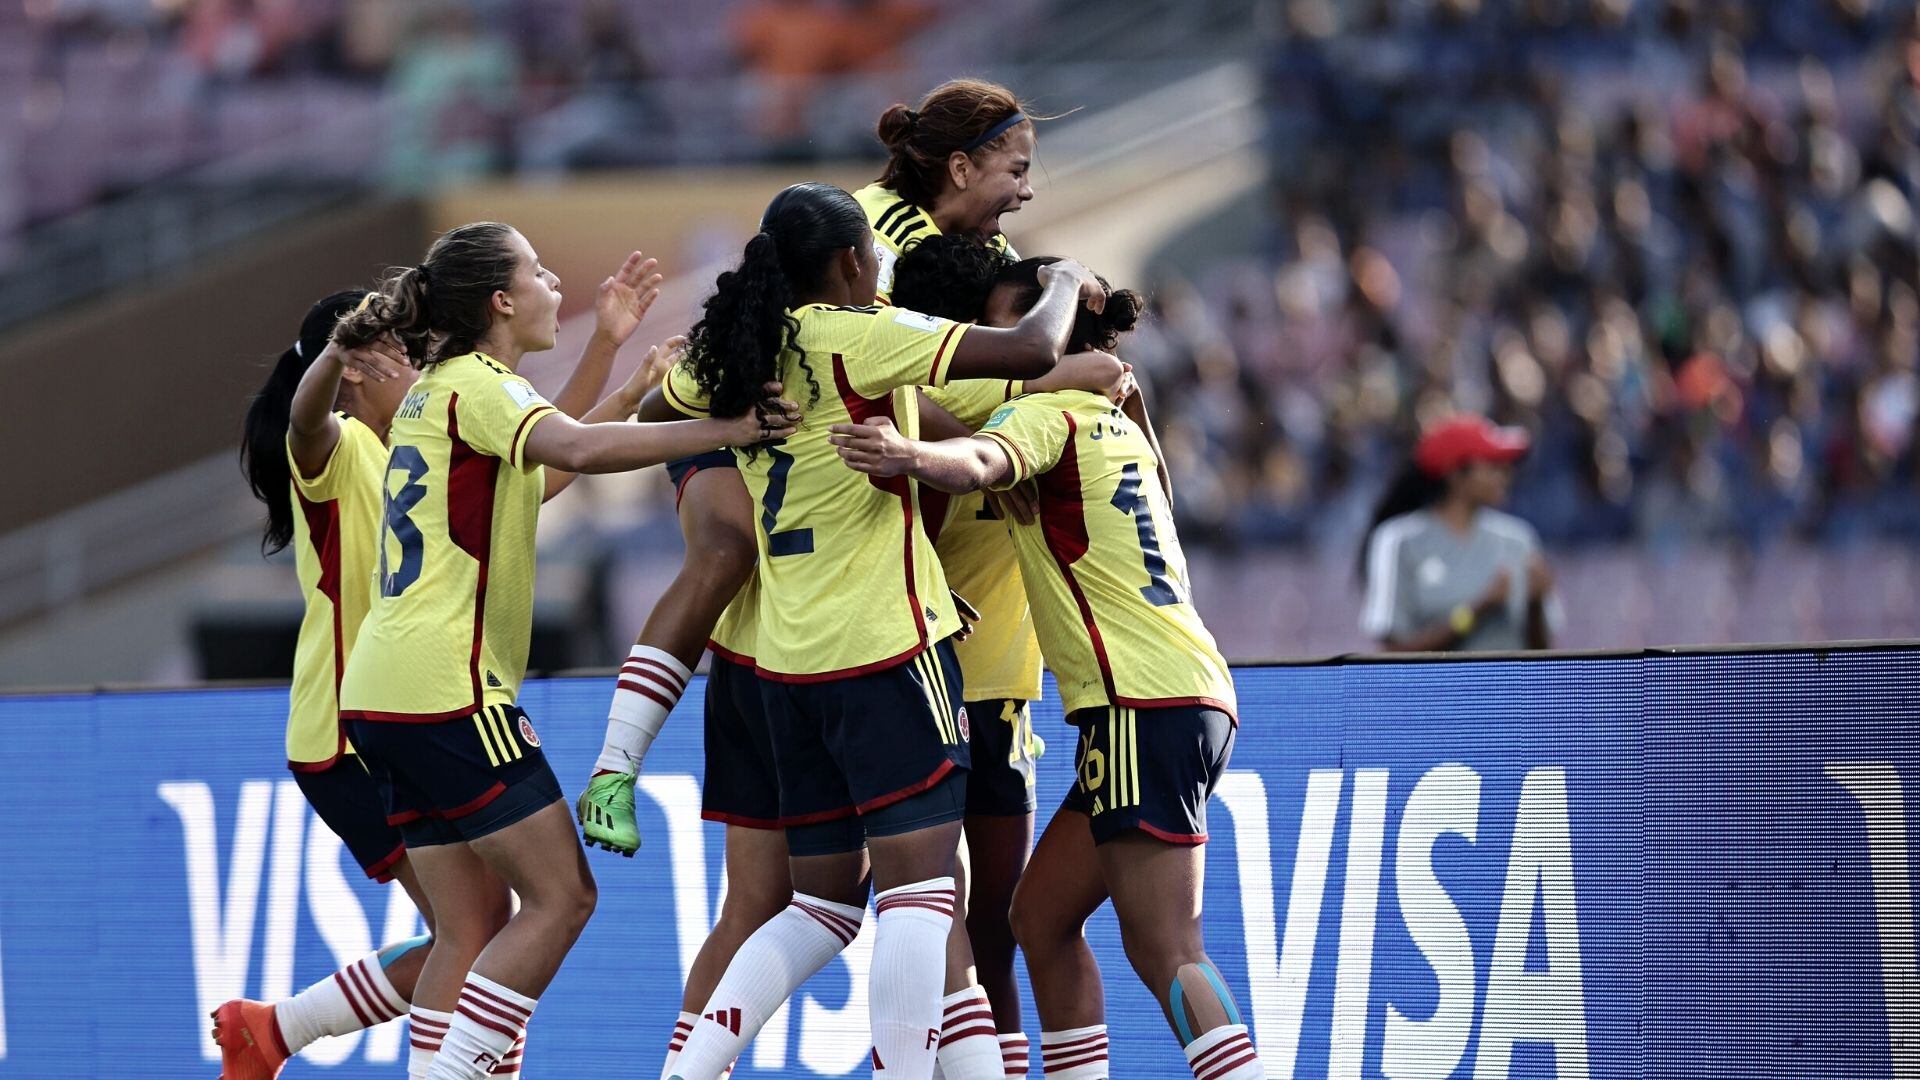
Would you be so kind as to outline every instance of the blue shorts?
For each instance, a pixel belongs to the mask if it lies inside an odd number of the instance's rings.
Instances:
[[[328,828],[336,834],[369,878],[379,882],[391,881],[393,868],[404,855],[405,849],[399,829],[388,823],[381,788],[357,754],[344,754],[327,767],[316,771],[291,770],[306,800]]]
[[[705,772],[702,801],[702,818],[731,825],[762,829],[781,829],[778,783],[773,750],[761,700],[759,679],[750,666],[736,663],[716,653],[712,655],[704,702],[704,744]]]
[[[738,469],[738,464],[731,450],[721,449],[670,461],[666,466],[667,474],[674,487],[677,507],[686,483],[695,472],[708,469]]]
[[[944,639],[908,661],[880,671],[818,683],[789,683],[757,678],[778,782],[780,823],[790,828],[860,816],[865,817],[939,786],[949,773],[969,768],[970,722],[962,698],[960,669],[950,641]],[[908,831],[942,822],[913,819],[885,832],[868,827],[875,836]],[[960,800],[948,820],[959,820],[965,809],[963,787]]]
[[[1230,758],[1235,738],[1235,723],[1223,710],[1201,706],[1176,706],[1145,709],[1102,707],[1077,710],[1066,719],[1080,730],[1075,762],[1077,777],[1061,808],[1089,815],[1094,843],[1105,843],[1133,828],[1165,842],[1191,846],[1207,842],[1207,803]]]
[[[381,789],[388,823],[398,827],[408,848],[471,841],[513,825],[563,798],[559,783],[545,757],[539,739],[527,714],[518,705],[501,705],[456,720],[422,723],[351,720],[349,736]]]
[[[1035,760],[1032,753],[1029,702],[1019,699],[988,699],[965,704],[971,723],[970,753],[971,763],[967,792],[967,815],[1021,816],[1035,811]]]

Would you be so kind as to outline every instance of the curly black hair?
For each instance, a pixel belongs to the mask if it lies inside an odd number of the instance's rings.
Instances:
[[[696,383],[706,393],[714,416],[737,416],[757,406],[764,397],[763,384],[780,379],[780,358],[785,351],[793,351],[811,386],[809,405],[818,403],[821,388],[798,340],[799,325],[789,312],[795,297],[819,283],[832,259],[842,251],[871,241],[865,214],[853,197],[842,189],[823,183],[802,183],[782,190],[770,203],[761,220],[761,229],[746,245],[739,266],[718,276],[714,293],[704,302],[702,318],[690,329],[686,351]]]
[[[895,265],[894,281],[889,299],[895,306],[955,321],[972,322],[980,317],[998,274],[1014,261],[970,234],[949,234],[927,237],[908,246]]]
[[[1017,289],[1016,306],[1024,311],[1037,303],[1042,291],[1038,278],[1039,267],[1059,261],[1056,256],[1044,256],[1015,261],[974,237],[956,234],[930,237],[908,247],[897,262],[890,300],[897,306],[956,321],[976,322],[983,314],[989,295],[998,287]],[[1113,350],[1121,336],[1136,326],[1144,307],[1144,298],[1132,290],[1112,290],[1105,278],[1099,280],[1109,291],[1104,311],[1096,313],[1084,307],[1078,312],[1065,353]]]

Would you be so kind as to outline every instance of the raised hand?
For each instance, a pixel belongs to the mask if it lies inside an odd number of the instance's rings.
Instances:
[[[1044,289],[1055,277],[1064,277],[1078,284],[1082,306],[1095,313],[1103,312],[1107,297],[1107,291],[1093,272],[1074,259],[1062,259],[1053,263],[1043,265],[1038,268],[1037,279]]]
[[[638,328],[650,308],[659,296],[664,276],[656,272],[658,259],[644,257],[641,251],[633,251],[618,270],[599,285],[595,298],[596,333],[608,339],[617,347],[624,344]]]

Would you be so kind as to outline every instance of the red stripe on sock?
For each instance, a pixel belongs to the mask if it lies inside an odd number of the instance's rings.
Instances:
[[[1048,1074],[1098,1062],[1107,1062],[1107,1053],[1104,1048],[1097,1051],[1091,1051],[1071,1057],[1055,1060],[1047,1057],[1043,1050],[1044,1073]]]
[[[827,928],[844,944],[848,944],[857,936],[859,923],[839,915],[796,900],[791,902],[791,906],[806,914]]]
[[[409,1014],[409,1023],[416,1029],[422,1029],[435,1034],[444,1034],[450,1026],[450,1022],[444,1022],[421,1016],[417,1014]]]
[[[983,991],[968,998],[950,1003],[945,1008],[945,1013],[950,1015],[958,1011],[979,1008],[990,1008],[989,1002]]]
[[[360,991],[376,1018],[375,1023],[383,1023],[400,1015],[405,1009],[396,1009],[381,991],[366,967],[367,961],[363,959],[347,969],[351,981]]]
[[[684,692],[684,685],[677,681],[664,676],[657,671],[648,668],[628,667],[621,671],[617,679],[622,682],[633,681],[652,685],[676,701]]]
[[[1107,1047],[1108,1035],[1103,1031],[1068,1040],[1056,1042],[1047,1042],[1043,1040],[1043,1055],[1068,1050],[1090,1047],[1096,1044],[1103,1049]]]
[[[986,1021],[968,1026],[962,1029],[943,1032],[939,1042],[940,1047],[944,1047],[965,1039],[978,1036],[994,1037],[997,1033],[990,1016]]]
[[[877,913],[882,914],[898,908],[913,907],[928,909],[951,916],[954,904],[954,897],[952,891],[938,892],[930,892],[902,894],[880,900],[876,906]]]
[[[333,978],[363,1028],[373,1026],[374,1021],[370,1018],[358,999],[354,986],[348,981],[347,974],[351,968],[334,973]]]
[[[1258,1061],[1258,1054],[1250,1044],[1239,1047],[1240,1052],[1238,1056],[1218,1064],[1203,1073],[1196,1070],[1196,1080],[1218,1080],[1241,1066]]]
[[[465,1017],[473,1022],[510,1038],[517,1038],[519,1033],[515,1028],[501,1023],[472,1009],[467,1001],[463,1000],[456,1008],[456,1014]]]
[[[637,665],[643,668],[651,669],[668,679],[671,683],[684,689],[688,681],[687,677],[660,661],[649,657],[634,657],[630,656],[625,666]]]
[[[619,688],[628,690],[646,697],[654,701],[663,707],[671,710],[674,706],[674,702],[662,696],[658,690],[650,686],[644,685],[629,677],[622,677],[616,682]]]
[[[463,986],[461,996],[465,998],[470,997],[493,1006],[511,1017],[516,1017],[523,1021],[530,1020],[532,1010],[531,1006],[523,1006],[469,983]]]
[[[1191,1061],[1190,1065],[1197,1075],[1203,1071],[1211,1069],[1220,1058],[1231,1055],[1241,1048],[1252,1046],[1250,1040],[1246,1035],[1237,1034],[1231,1036],[1202,1052]]]

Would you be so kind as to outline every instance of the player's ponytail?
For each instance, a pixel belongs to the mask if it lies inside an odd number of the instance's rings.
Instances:
[[[1376,530],[1389,519],[1425,508],[1438,500],[1445,489],[1445,480],[1431,475],[1409,461],[1391,483],[1385,488],[1370,517],[1368,526],[1362,535],[1356,562],[1356,570],[1359,580],[1364,584],[1369,570],[1368,559],[1372,538]]]
[[[240,458],[251,492],[267,507],[268,521],[262,539],[262,553],[269,556],[285,548],[292,538],[294,526],[286,445],[292,399],[305,371],[324,349],[335,326],[342,314],[355,308],[366,294],[363,289],[334,293],[314,305],[303,320],[298,340],[278,356],[263,386],[251,399],[244,419]]]
[[[342,320],[334,338],[346,347],[361,347],[388,333],[397,339],[417,367],[472,352],[493,326],[492,295],[511,288],[518,261],[511,226],[495,222],[481,222],[460,226],[439,237],[418,266],[391,270],[372,300]]]
[[[797,339],[799,325],[789,312],[796,298],[821,284],[833,259],[847,249],[871,242],[864,213],[850,194],[828,184],[808,183],[786,188],[773,199],[762,218],[760,231],[748,241],[738,266],[719,275],[712,295],[704,303],[702,317],[690,331],[686,350],[696,382],[708,397],[713,416],[740,416],[764,399],[763,383],[774,381],[792,382],[782,377],[780,359],[784,350],[793,349],[810,385],[809,404],[819,401],[819,383]]]
[[[942,83],[927,94],[915,109],[899,103],[888,108],[880,117],[875,132],[890,156],[879,183],[917,207],[930,208],[946,180],[949,156],[958,151],[971,155],[997,148],[1008,134],[1039,119],[1006,87],[982,80],[962,78]]]

